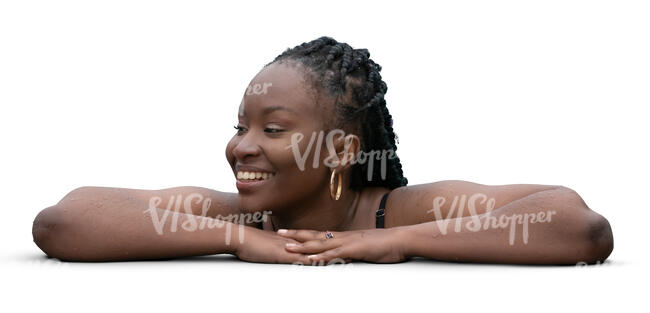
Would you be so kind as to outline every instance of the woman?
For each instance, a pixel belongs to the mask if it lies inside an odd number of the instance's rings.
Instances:
[[[227,159],[237,180],[238,195],[196,187],[180,187],[161,190],[138,190],[117,188],[85,187],[75,189],[57,204],[42,211],[34,221],[33,234],[36,244],[49,256],[72,261],[104,261],[166,258],[225,253],[233,254],[242,260],[254,262],[312,264],[358,261],[385,263],[401,262],[415,256],[447,261],[536,264],[569,264],[603,262],[613,250],[612,232],[607,220],[589,208],[577,193],[563,186],[525,184],[490,186],[461,181],[445,181],[408,187],[396,153],[396,137],[384,98],[387,88],[380,75],[381,67],[370,59],[367,49],[356,49],[328,37],[322,37],[284,52],[260,71],[248,87],[239,108],[237,131],[226,148]]]

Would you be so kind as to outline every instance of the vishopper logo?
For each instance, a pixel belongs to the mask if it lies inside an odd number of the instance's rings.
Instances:
[[[383,150],[359,151],[356,155],[351,151],[352,137],[345,137],[346,133],[340,129],[330,130],[326,136],[324,131],[316,132],[312,132],[309,142],[304,152],[301,153],[299,144],[304,139],[305,135],[298,132],[291,135],[291,144],[285,147],[285,149],[291,149],[295,160],[300,170],[304,172],[307,159],[313,149],[314,156],[312,164],[312,168],[319,168],[319,164],[321,149],[324,139],[329,156],[323,160],[324,165],[331,168],[337,167],[339,165],[345,165],[348,161],[352,164],[368,164],[367,178],[368,182],[372,180],[375,161],[380,161],[380,175],[382,180],[386,180],[386,172],[388,160],[397,158],[394,150]],[[340,160],[334,145],[335,136],[344,137],[344,157]]]
[[[609,265],[611,264],[611,262],[607,262],[603,261],[604,262],[598,261],[597,261],[594,263],[590,263],[583,261],[579,261],[581,262],[577,262],[575,266],[578,267],[598,266]]]
[[[271,83],[263,82],[265,83],[261,83],[249,84],[249,85],[246,90],[245,95],[264,95],[268,93],[268,88],[272,86],[272,83]],[[239,112],[237,113],[241,116],[245,115],[244,114],[244,100],[243,97],[239,107]]]
[[[337,267],[349,268],[353,266],[353,263],[349,262],[347,262],[343,259],[339,258],[335,258],[325,262],[324,260],[316,261],[311,262],[313,263],[304,264],[301,262],[295,262],[290,265],[295,265],[299,267],[306,265],[317,266],[338,265]]]
[[[225,240],[227,245],[230,245],[231,239],[231,232],[233,224],[239,224],[238,234],[240,244],[244,242],[244,223],[251,223],[266,222],[272,211],[267,211],[251,213],[230,214],[226,216],[218,215],[214,218],[208,218],[207,213],[210,207],[211,202],[211,198],[204,198],[202,194],[196,193],[191,193],[183,199],[183,195],[172,195],[169,200],[166,208],[159,218],[158,212],[159,206],[162,202],[162,198],[156,196],[149,198],[149,206],[147,210],[143,211],[144,214],[148,213],[151,217],[155,231],[160,235],[164,235],[165,226],[170,214],[172,215],[171,221],[169,227],[169,231],[173,233],[178,231],[180,214],[172,214],[174,212],[181,212],[181,206],[183,207],[185,220],[181,223],[180,227],[182,230],[191,232],[198,230],[220,228],[226,227]],[[193,201],[201,206],[201,216],[193,214],[192,207]]]
[[[509,245],[514,245],[516,231],[517,225],[522,225],[522,235],[523,243],[527,245],[529,236],[528,229],[528,224],[541,223],[550,223],[555,210],[549,211],[542,211],[534,213],[516,214],[507,215],[503,214],[498,217],[492,215],[496,202],[494,198],[488,198],[486,194],[478,193],[468,197],[464,194],[460,196],[455,196],[446,217],[442,217],[442,207],[447,200],[443,197],[436,197],[433,201],[433,208],[426,213],[434,212],[435,221],[442,235],[446,235],[448,226],[452,219],[457,208],[458,210],[455,221],[454,232],[460,232],[462,228],[461,221],[466,202],[469,211],[471,220],[465,224],[465,229],[473,232],[477,232],[481,230],[496,229],[500,228],[504,229],[509,227]],[[486,213],[479,216],[476,210],[476,201],[486,205]]]

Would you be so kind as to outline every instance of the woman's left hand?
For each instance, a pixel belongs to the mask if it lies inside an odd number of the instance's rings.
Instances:
[[[324,264],[330,264],[338,262],[343,262],[347,263],[356,260],[377,263],[395,263],[402,262],[408,259],[404,252],[406,241],[394,227],[386,229],[372,229],[338,232],[331,232],[334,238],[327,238],[325,231],[303,230],[277,230],[279,235],[293,239],[300,242],[294,245],[287,244],[286,248],[289,252],[308,254],[313,263]]]

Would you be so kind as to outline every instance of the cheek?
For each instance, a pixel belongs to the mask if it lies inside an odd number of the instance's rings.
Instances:
[[[278,172],[280,172],[283,174],[289,174],[298,169],[296,159],[296,157],[294,157],[293,150],[290,146],[291,142],[289,141],[276,141],[271,144],[263,146],[263,150],[268,160]],[[300,154],[301,156],[303,151],[301,146],[299,155]]]
[[[315,138],[310,148],[309,145],[309,138],[305,137],[297,146],[297,149],[292,147],[290,139],[272,147],[266,147],[268,159],[275,167],[280,174],[279,178],[282,178],[282,182],[294,186],[300,186],[304,188],[311,185],[318,184],[322,184],[323,177],[329,175],[329,169],[323,163],[323,159],[328,155],[326,147],[323,144],[318,150],[316,146],[317,138]]]

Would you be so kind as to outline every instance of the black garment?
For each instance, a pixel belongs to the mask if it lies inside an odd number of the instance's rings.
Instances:
[[[390,191],[383,195],[380,203],[379,208],[376,212],[376,228],[384,228],[384,224],[385,208],[386,201]]]

